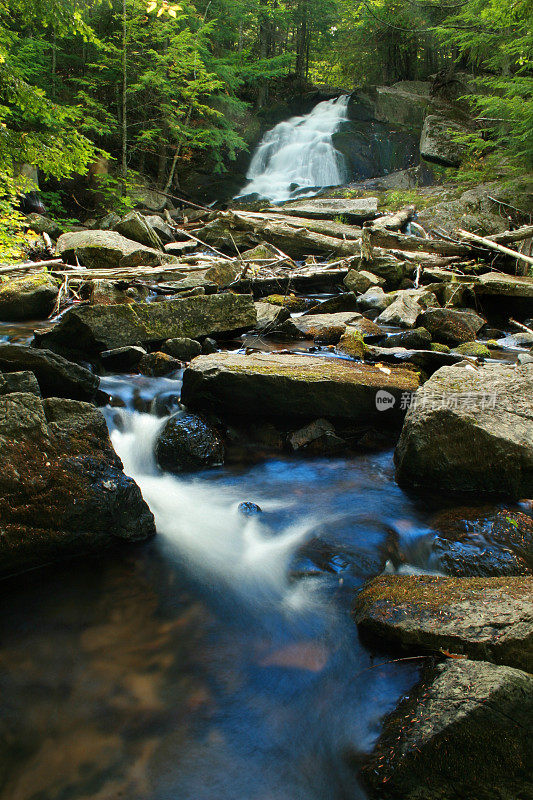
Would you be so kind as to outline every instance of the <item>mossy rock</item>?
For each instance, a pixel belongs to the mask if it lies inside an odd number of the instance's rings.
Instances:
[[[446,345],[439,343],[433,342],[430,346],[430,350],[435,351],[433,352],[449,353],[450,351],[450,347]]]
[[[33,319],[45,319],[52,313],[59,289],[59,285],[46,271],[5,281],[0,286],[0,320],[7,321],[19,321]]]
[[[291,294],[285,295],[277,294],[273,294],[264,298],[264,301],[273,305],[279,305],[286,308],[293,313],[297,313],[305,311],[312,307],[315,303],[314,301]]]
[[[487,358],[491,356],[490,351],[486,345],[475,341],[467,342],[456,347],[453,351],[455,353],[467,356],[482,358]]]
[[[336,348],[337,352],[342,353],[351,357],[363,360],[364,358],[366,347],[362,333],[358,330],[348,327],[338,343]]]

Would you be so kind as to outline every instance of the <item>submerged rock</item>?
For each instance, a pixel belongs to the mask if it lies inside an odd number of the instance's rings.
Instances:
[[[124,475],[121,462],[112,447],[103,415],[92,405],[77,401],[53,398],[44,401],[34,394],[17,392],[0,397],[0,492],[2,499],[0,526],[0,574],[5,575],[19,572],[49,563],[60,558],[88,552],[99,552],[118,540],[139,541],[154,535],[155,529],[153,517],[133,480]]]
[[[45,319],[52,313],[58,294],[59,286],[56,280],[46,272],[42,272],[13,279],[6,280],[0,283],[0,321],[18,321],[36,319]]]
[[[178,414],[170,418],[163,428],[157,439],[155,451],[157,462],[162,469],[177,473],[194,471],[206,467],[220,465],[224,460],[224,447],[216,431],[202,418],[193,414]]]
[[[403,486],[414,486],[463,492],[494,492],[517,498],[533,496],[533,365],[511,366],[490,364],[476,369],[458,366],[441,368],[418,391],[406,417],[395,455],[398,482]]]
[[[99,384],[99,378],[87,369],[49,350],[43,349],[36,349],[28,346],[8,343],[0,343],[0,370],[4,372],[18,372],[22,370],[32,371],[37,380],[43,397],[64,397],[82,400],[89,400],[95,397]]]
[[[529,576],[519,577],[490,577],[472,578],[438,577],[419,575],[391,575],[376,578],[361,591],[354,601],[354,616],[361,632],[386,644],[405,648],[439,653],[444,651],[515,667],[529,671],[533,671],[533,578]]]
[[[239,513],[245,516],[253,516],[263,512],[260,506],[250,501],[244,501],[239,504],[238,509]]]
[[[47,346],[74,347],[83,352],[92,353],[130,345],[158,343],[170,338],[182,337],[195,338],[217,333],[232,333],[254,327],[256,323],[256,313],[251,296],[226,294],[201,296],[164,301],[157,303],[71,308],[51,331],[39,337],[39,344]]]
[[[387,369],[330,358],[299,355],[255,353],[248,355],[226,352],[194,359],[184,373],[182,400],[188,407],[243,417],[294,417],[315,419],[320,416],[361,420],[378,419],[383,424],[394,423],[401,419],[403,413],[400,407],[402,393],[415,391],[419,379],[413,371],[400,368]],[[380,402],[382,396],[389,399],[387,405]]]
[[[480,661],[451,660],[425,670],[421,681],[386,719],[384,729],[371,756],[364,765],[362,773],[365,783],[380,796],[402,800],[513,800],[533,796],[533,783],[530,770],[531,750],[533,745],[530,722],[533,711],[533,677],[519,670]]]

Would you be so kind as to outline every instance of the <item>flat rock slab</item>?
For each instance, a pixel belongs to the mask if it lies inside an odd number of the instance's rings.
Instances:
[[[177,263],[178,259],[171,255],[129,239],[114,231],[94,230],[64,233],[58,240],[57,249],[63,259],[69,263],[75,264],[79,262],[82,266],[95,269],[142,266],[158,266],[164,263]]]
[[[357,596],[354,603],[354,616],[361,631],[386,643],[417,650],[464,654],[473,659],[485,660],[533,671],[533,578],[529,576],[457,578],[411,575],[380,576],[369,583]]]
[[[481,275],[475,285],[475,294],[483,296],[497,296],[517,298],[533,299],[533,279],[529,277],[523,277],[491,272]]]
[[[185,337],[194,339],[215,334],[228,334],[252,328],[256,325],[257,315],[251,296],[226,293],[217,295],[197,296],[153,303],[122,304],[106,306],[88,306],[70,309],[53,329],[39,338],[39,345],[72,348],[89,353],[132,345],[156,343],[171,338]]]
[[[345,331],[348,324],[361,319],[362,315],[356,311],[347,311],[335,313],[319,313],[307,314],[300,317],[294,318],[293,322],[301,333],[308,338],[325,343],[335,344],[341,337]]]
[[[350,220],[363,221],[377,217],[378,200],[377,196],[361,199],[319,199],[291,202],[279,207],[270,208],[269,211],[291,216],[297,216],[315,219],[329,219],[333,220],[340,215],[345,216]]]
[[[403,800],[515,800],[533,797],[533,784],[530,767],[533,744],[530,724],[533,710],[533,677],[519,670],[478,661],[450,660],[443,664],[424,670],[421,681],[386,720],[383,731],[372,754],[362,769],[363,780],[378,796]]]
[[[402,368],[389,369],[355,363],[345,360],[301,355],[256,353],[248,355],[233,353],[218,353],[208,356],[200,356],[193,360],[185,372],[182,393],[182,403],[192,408],[233,415],[271,418],[288,417],[301,417],[312,420],[320,416],[363,421],[378,420],[384,425],[401,420],[401,397],[404,392],[413,392],[418,384],[418,377],[413,371]],[[386,402],[380,406],[379,400],[384,392]]]
[[[8,343],[0,343],[0,371],[6,373],[17,373],[21,371],[30,371],[36,376],[42,397],[63,397],[81,400],[89,400],[94,398],[99,386],[100,379],[87,369],[49,350]]]
[[[521,498],[533,496],[533,364],[514,366],[488,364],[477,369],[458,366],[442,367],[419,389],[407,414],[395,454],[398,481],[402,485],[465,492],[486,492]]]

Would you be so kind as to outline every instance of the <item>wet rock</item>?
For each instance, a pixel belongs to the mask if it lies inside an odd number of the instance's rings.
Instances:
[[[356,359],[364,360],[365,352],[366,348],[363,336],[359,331],[351,327],[347,327],[336,347],[337,352],[344,354]]]
[[[529,576],[513,577],[480,577],[464,578],[415,575],[390,575],[375,578],[358,594],[354,602],[354,616],[361,633],[390,645],[400,646],[405,649],[438,653],[444,651],[515,667],[529,671],[533,671],[533,578]]]
[[[454,348],[453,352],[457,354],[479,358],[491,358],[491,353],[486,345],[476,341],[472,341],[461,344]]]
[[[28,371],[23,371],[4,374],[0,374],[0,395],[11,394],[9,393],[20,392],[33,394],[40,396],[41,394],[38,382],[33,373]]]
[[[356,295],[352,292],[347,292],[342,294],[336,295],[321,302],[313,306],[307,311],[307,315],[316,315],[331,314],[341,312],[357,312],[358,307]]]
[[[264,298],[264,301],[274,305],[278,305],[283,306],[293,313],[303,312],[309,309],[314,303],[312,300],[310,300],[290,294],[285,295],[270,295]]]
[[[398,291],[394,300],[388,307],[383,310],[377,319],[378,323],[384,325],[392,325],[404,328],[414,328],[421,313],[426,309],[430,307],[439,305],[437,299],[433,293],[423,289],[407,289]]]
[[[303,427],[293,432],[288,439],[291,448],[295,451],[306,448],[311,444],[323,444],[327,447],[328,439],[337,439],[334,426],[327,419],[318,419]]]
[[[36,319],[46,319],[52,312],[58,295],[59,285],[48,273],[44,272],[12,279],[8,279],[0,283],[0,321],[18,321]]]
[[[533,784],[529,767],[532,744],[530,721],[533,710],[533,677],[519,670],[486,662],[454,659],[425,670],[421,681],[386,719],[384,729],[371,756],[363,767],[363,778],[366,784],[380,796],[402,800],[510,800],[532,796]]]
[[[271,330],[286,320],[290,318],[290,312],[283,306],[275,305],[265,302],[256,302],[254,304],[257,314],[257,330],[260,331]]]
[[[43,349],[39,350],[28,346],[6,343],[0,343],[0,370],[4,372],[18,372],[22,370],[32,372],[37,380],[43,397],[65,397],[83,400],[89,400],[95,397],[99,384],[99,378],[87,369],[60,356],[51,351]]]
[[[205,420],[194,414],[179,414],[170,418],[163,428],[156,442],[155,454],[157,462],[162,469],[175,473],[195,471],[203,468],[222,464],[224,460],[224,447],[217,433]]]
[[[384,310],[393,303],[396,297],[397,292],[386,293],[380,286],[371,288],[358,298],[358,307],[361,311],[372,310],[376,310],[380,312]]]
[[[428,350],[431,342],[431,336],[425,328],[420,327],[415,329],[407,330],[388,336],[380,343],[381,347],[402,347],[407,349],[420,350]]]
[[[188,362],[201,353],[202,347],[200,343],[194,339],[183,337],[180,337],[166,340],[161,348],[163,352],[181,361]]]
[[[157,233],[148,221],[148,219],[144,217],[136,211],[132,211],[127,214],[114,226],[114,230],[116,231],[127,239],[140,243],[150,248],[161,250],[163,249],[163,244]]]
[[[99,355],[106,370],[111,371],[125,372],[137,368],[142,358],[147,354],[145,349],[139,346],[124,346],[126,347],[117,348],[110,350],[104,351]]]
[[[125,237],[115,231],[94,230],[62,234],[57,243],[57,248],[62,258],[68,263],[76,264],[78,262],[83,266],[94,269],[142,266],[158,266],[164,263],[178,263],[176,258],[152,247],[148,247]]]
[[[55,398],[43,401],[34,394],[17,393],[0,396],[0,492],[2,499],[0,550],[0,574],[6,575],[44,565],[63,557],[89,552],[99,552],[120,539],[134,541],[145,539],[155,534],[153,517],[133,480],[124,475],[120,460],[113,450],[103,415],[91,404]]]
[[[142,355],[139,361],[138,366],[139,371],[144,375],[154,377],[162,377],[180,369],[183,365],[180,361],[163,352],[158,351],[151,353],[146,353]]]
[[[205,274],[206,280],[213,282],[220,288],[228,287],[238,279],[242,271],[242,265],[229,262],[227,263],[220,263],[208,269]]]
[[[357,420],[379,419],[381,424],[393,423],[402,416],[399,400],[403,392],[414,390],[419,382],[416,375],[412,370],[392,369],[388,372],[375,367],[330,358],[298,355],[256,353],[248,355],[226,352],[194,359],[184,373],[182,400],[189,407],[239,416],[268,418],[293,417],[315,419],[319,416]],[[392,397],[391,405],[386,412],[377,410],[376,398],[377,392],[384,392]]]
[[[343,283],[350,292],[354,292],[358,294],[362,294],[372,287],[381,285],[385,282],[383,278],[380,278],[372,273],[365,270],[357,271],[359,270],[351,269],[344,279]]]
[[[431,375],[443,366],[453,365],[459,363],[463,357],[457,355],[430,350],[410,350],[400,347],[384,347],[366,344],[365,359],[369,361],[381,362],[388,364],[411,364],[428,375]]]
[[[473,311],[468,311],[445,308],[431,308],[420,315],[417,322],[428,330],[435,340],[450,345],[457,345],[475,340],[477,334],[486,321]]]
[[[39,345],[74,347],[83,352],[92,353],[129,345],[158,343],[170,338],[197,338],[216,333],[232,333],[252,328],[256,325],[256,313],[251,296],[226,294],[201,296],[164,301],[157,303],[141,303],[132,305],[81,307],[69,309],[52,331],[39,337]]]
[[[517,497],[531,497],[533,493],[533,394],[531,390],[533,378],[533,365],[515,367],[489,364],[477,369],[456,366],[440,368],[418,391],[407,415],[395,454],[398,480],[402,486],[414,486],[465,492],[492,492]]]
[[[359,319],[362,316],[357,312],[338,312],[340,313],[304,315],[292,320],[297,329],[308,338],[326,344],[336,344],[344,333],[348,324]]]
[[[217,342],[213,339],[207,336],[202,343],[201,354],[204,355],[208,355],[213,354],[217,352],[218,348]]]
[[[238,508],[238,512],[245,516],[254,516],[263,512],[259,505],[249,501],[244,501],[239,504]]]
[[[420,141],[420,154],[425,160],[446,166],[458,167],[466,153],[465,146],[456,141],[455,135],[470,132],[465,127],[438,115],[428,115],[425,119]]]

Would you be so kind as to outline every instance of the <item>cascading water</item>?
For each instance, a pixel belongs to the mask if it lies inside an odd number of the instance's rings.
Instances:
[[[254,194],[274,202],[283,202],[295,196],[315,194],[318,187],[340,185],[345,179],[344,157],[334,147],[332,136],[347,118],[348,94],[334,99],[321,102],[307,115],[294,117],[277,125],[265,134],[254,153],[247,176],[249,182],[242,190],[239,196]]]

